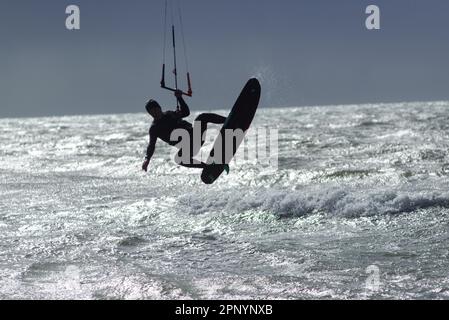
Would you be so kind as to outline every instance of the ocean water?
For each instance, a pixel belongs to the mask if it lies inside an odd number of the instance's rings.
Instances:
[[[449,102],[260,109],[253,126],[279,129],[278,168],[259,166],[249,162],[231,166],[231,173],[209,187],[200,182],[200,171],[177,167],[170,159],[171,148],[159,143],[147,174],[140,170],[148,138],[149,117],[143,114],[15,119],[0,119],[0,299],[445,299],[449,297]]]

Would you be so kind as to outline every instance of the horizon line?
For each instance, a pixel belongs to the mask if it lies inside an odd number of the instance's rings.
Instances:
[[[377,105],[382,106],[400,104],[419,104],[432,103],[436,104],[441,103],[445,103],[449,104],[449,100],[423,100],[421,101],[407,101],[385,102],[366,102],[362,103],[334,104],[301,105],[277,106],[273,107],[269,107],[265,106],[259,107],[259,109],[282,109],[305,108],[314,108],[337,107],[343,107],[364,106]],[[142,113],[146,113],[143,111],[141,112],[127,112],[105,113],[72,114],[54,115],[25,116],[5,117],[0,117],[0,121],[5,120],[33,119],[52,118],[74,117],[89,116],[95,117],[98,116],[128,115],[134,115]],[[191,110],[192,113],[208,111],[225,111],[231,109],[217,108],[211,108],[207,109]]]

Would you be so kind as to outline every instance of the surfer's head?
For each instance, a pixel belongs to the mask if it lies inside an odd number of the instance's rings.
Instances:
[[[162,115],[162,111],[161,107],[158,103],[158,102],[154,100],[149,100],[151,101],[148,101],[145,107],[147,111],[153,118],[157,119],[161,117]]]

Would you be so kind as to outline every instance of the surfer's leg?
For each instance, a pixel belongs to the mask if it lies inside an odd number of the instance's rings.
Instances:
[[[187,168],[194,168],[203,169],[205,168],[209,166],[205,163],[195,159],[194,159],[192,155],[187,161],[183,156],[182,153],[183,149],[180,149],[178,153],[176,155],[174,160],[178,165],[183,166]],[[230,170],[228,164],[222,165],[224,170],[228,175]],[[191,143],[191,151],[193,147]],[[213,163],[212,166],[214,165]]]
[[[205,142],[205,136],[204,134],[207,129],[207,124],[209,123],[218,124],[222,124],[226,121],[226,117],[224,117],[220,115],[212,113],[202,113],[195,119],[194,126],[194,133],[196,129],[197,131],[198,126],[200,127],[200,131],[201,137],[200,144],[196,143],[195,145],[194,143],[193,153],[191,154],[195,155],[197,154]]]
[[[183,149],[180,149],[178,153],[176,155],[174,160],[178,165],[183,166],[189,168],[197,168],[204,169],[207,165],[204,163],[200,161],[193,158],[194,154],[192,153],[193,147],[193,142],[191,140],[190,152],[190,154],[186,160],[187,156],[185,157],[184,158],[182,153]]]
[[[227,118],[220,115],[212,113],[202,113],[194,120],[205,124],[210,123],[219,124],[223,124]]]
[[[202,163],[194,164],[196,163],[188,164],[182,164],[184,163],[178,164],[184,167],[190,168],[194,168],[203,169],[207,166],[205,163],[201,162]]]

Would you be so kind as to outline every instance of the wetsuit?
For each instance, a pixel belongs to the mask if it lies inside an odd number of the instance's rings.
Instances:
[[[195,125],[198,123],[201,127],[201,139],[200,143],[193,143],[193,129],[192,124],[182,119],[190,116],[190,112],[189,108],[182,97],[177,99],[181,108],[177,111],[171,111],[165,112],[161,118],[153,121],[149,131],[150,138],[148,147],[147,148],[146,159],[150,160],[154,153],[157,138],[173,146],[179,145],[181,139],[174,141],[170,139],[173,131],[179,129],[185,129],[189,134],[191,147],[190,152],[191,156],[188,163],[183,163],[175,159],[177,163],[185,167],[198,168],[204,168],[205,164],[192,159],[199,151],[204,142],[203,138],[204,132],[207,128],[207,123],[223,124],[226,119],[225,117],[211,113],[203,113],[198,116],[195,121]],[[181,150],[177,157],[178,159],[182,157]],[[194,148],[195,145],[199,146]]]

